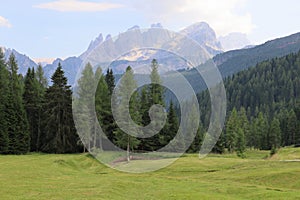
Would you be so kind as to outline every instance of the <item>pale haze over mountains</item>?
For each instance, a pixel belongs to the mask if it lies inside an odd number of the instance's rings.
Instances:
[[[213,59],[220,71],[222,76],[226,77],[245,69],[255,65],[261,61],[283,56],[292,53],[297,53],[300,49],[300,33],[296,33],[288,36],[271,40],[256,46],[252,45],[248,45],[248,39],[242,33],[233,33],[221,38],[217,38],[214,30],[206,23],[195,23],[179,32],[195,40],[201,47],[204,52],[208,57]],[[169,52],[164,51],[142,50],[134,50],[120,57],[111,63],[110,68],[113,68],[115,74],[122,74],[129,64],[137,74],[148,74],[150,71],[150,65],[153,58],[157,59],[159,63],[159,71],[162,75],[166,72],[176,70],[180,70],[191,84],[195,91],[199,92],[206,87],[201,79],[202,78],[197,76],[192,67],[178,57],[171,56]],[[50,64],[44,65],[45,74],[51,84],[50,78],[55,71],[60,62],[70,85],[74,85],[78,71],[87,57],[91,58],[95,60],[99,60],[98,47],[105,47],[104,51],[109,53],[111,58],[116,58],[116,55],[120,55],[118,51],[119,47],[124,46],[131,36],[130,34],[126,37],[117,36],[115,39],[110,35],[104,36],[100,33],[99,36],[92,40],[86,51],[79,56],[69,57],[65,59],[57,58]],[[24,75],[29,67],[36,67],[37,65],[34,61],[27,56],[10,49],[5,49],[5,55],[7,59],[12,51],[15,55],[19,65],[19,72]],[[151,41],[152,36],[146,32],[139,29],[139,26],[134,26],[128,29],[141,35],[138,35]],[[161,23],[151,25],[152,28],[162,28]],[[193,54],[195,50],[188,48],[189,54]],[[165,78],[172,76],[172,73],[166,73]],[[104,66],[99,63],[93,66]],[[228,49],[236,49],[232,51],[228,51]],[[98,45],[102,43],[107,45]],[[157,31],[165,29],[157,29]]]
[[[221,38],[217,38],[214,30],[207,23],[203,22],[199,22],[187,27],[179,32],[193,39],[199,43],[209,54],[212,57],[218,54],[229,50],[242,48],[250,44],[250,43],[246,36],[240,33],[233,33]],[[46,59],[34,59],[30,58],[24,54],[20,53],[16,50],[7,48],[2,48],[4,49],[6,58],[12,53],[14,53],[18,62],[19,68],[19,72],[24,75],[29,67],[35,67],[40,63],[44,66],[45,72],[48,77],[54,72],[59,62],[61,63],[68,77],[75,76],[75,72],[80,66],[82,62],[92,50],[104,41],[109,39],[113,36],[109,35],[108,34],[105,38],[100,32],[99,36],[92,40],[87,49],[87,50],[77,57],[71,57],[64,59],[59,58],[55,59],[48,58]],[[166,55],[162,55],[162,53],[156,52],[151,55],[151,52],[147,52],[148,56],[148,59],[140,58],[140,60],[151,60],[158,57],[166,57]],[[151,28],[163,28],[163,26],[159,23],[151,24]],[[135,25],[127,30],[139,29],[139,26]],[[178,66],[172,69],[180,69],[182,66]],[[130,60],[127,55],[128,62],[133,60]],[[121,70],[116,72],[121,73]],[[71,77],[70,82],[73,82]],[[139,60],[138,56],[136,59]],[[135,52],[135,57],[137,54]]]
[[[234,32],[235,33],[231,33],[225,36],[220,36],[218,39],[221,44],[223,48],[223,50],[227,51],[244,48],[250,45],[251,45],[251,43],[247,37],[247,35],[242,33]]]

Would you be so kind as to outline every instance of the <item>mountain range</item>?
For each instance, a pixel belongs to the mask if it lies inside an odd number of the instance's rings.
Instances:
[[[205,22],[200,22],[192,25],[178,32],[197,41],[209,54],[212,57],[224,51],[222,45],[218,39],[217,39],[215,31]],[[75,81],[73,76],[77,70],[78,70],[82,63],[93,50],[103,42],[109,40],[113,36],[108,35],[104,38],[101,32],[98,37],[91,41],[86,51],[77,57],[75,56],[64,59],[57,58],[51,64],[47,64],[44,66],[45,74],[49,79],[57,67],[57,64],[60,62],[68,77],[69,81],[71,84]],[[18,62],[19,68],[19,73],[24,75],[29,67],[35,67],[39,65],[27,56],[13,49],[8,49],[4,48],[6,60],[10,54],[14,53]],[[147,52],[147,58],[143,57],[137,57],[136,59],[141,61],[145,64],[150,62],[154,58],[164,58],[160,60],[165,60],[165,66],[170,65],[170,63],[174,58],[167,59],[167,54],[160,52]],[[128,67],[127,66],[133,63],[133,60],[128,58],[131,55],[127,55],[127,58],[119,60],[120,61],[116,63],[122,63],[123,66],[116,67],[115,73],[122,73],[124,70],[124,66]],[[168,70],[177,70],[183,68],[182,64],[178,65],[174,63],[174,67]],[[151,28],[163,28],[163,26],[159,23],[155,24],[151,24]],[[141,28],[136,25],[128,29],[128,31]],[[139,53],[144,54],[144,52],[131,52],[135,55]],[[117,71],[117,68],[121,68],[122,70]],[[174,62],[178,63],[178,60],[175,60]]]
[[[24,75],[25,73],[26,75],[27,69],[30,67],[34,67],[35,69],[38,65],[30,58],[24,54],[19,53],[19,52],[14,49],[13,49],[2,47],[2,51],[4,52],[4,56],[7,61],[9,57],[12,53],[14,54],[17,61],[17,63],[19,67],[19,73]]]
[[[225,77],[252,66],[261,61],[297,52],[300,50],[300,33],[298,33],[282,38],[272,40],[257,46],[249,46],[249,42],[245,35],[240,33],[232,33],[227,36],[217,38],[214,30],[205,22],[200,22],[183,29],[179,33],[191,38],[198,42],[198,43],[209,55],[214,61],[220,70],[223,77]],[[128,65],[133,65],[137,60],[140,66],[148,65],[154,57],[159,60],[159,63],[165,67],[165,73],[169,70],[181,70],[190,81],[195,88],[198,83],[193,69],[189,69],[177,59],[175,59],[164,52],[147,50],[142,52],[136,51],[129,52],[129,54],[122,56],[113,63],[112,67],[116,75],[123,72]],[[55,60],[52,64],[48,64],[44,66],[45,75],[50,78],[60,62],[61,64],[70,84],[74,83],[77,72],[83,62],[92,51],[105,41],[111,41],[110,43],[114,48],[109,48],[112,50],[116,47],[121,46],[124,40],[112,39],[111,35],[108,35],[104,38],[102,34],[101,34],[94,40],[92,40],[86,51],[77,57],[75,56],[67,58],[63,60],[59,58]],[[6,59],[11,53],[15,54],[19,67],[19,73],[24,75],[29,67],[36,67],[37,65],[34,61],[27,56],[19,53],[13,49],[4,49]],[[162,26],[159,22],[158,24],[152,24],[150,28],[162,28]],[[131,31],[140,28],[139,26],[134,26],[127,30]],[[151,70],[145,71],[138,71],[138,68],[136,72],[143,73],[147,73]],[[225,51],[228,49],[236,49],[238,50]],[[248,48],[242,48],[246,46]]]

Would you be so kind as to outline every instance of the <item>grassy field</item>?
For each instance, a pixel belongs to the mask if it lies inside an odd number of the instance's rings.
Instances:
[[[0,156],[0,199],[6,200],[11,199],[39,199],[68,199],[72,200],[77,199],[154,199],[243,199],[300,199],[300,153],[300,148],[283,148],[274,157],[266,159],[269,152],[247,151],[247,159],[241,159],[229,154],[223,155],[212,155],[199,161],[198,155],[185,155],[168,167],[155,172],[140,174],[131,174],[119,172],[104,166],[87,154],[67,155],[52,155],[36,154],[20,156]],[[132,161],[132,165],[139,161]]]

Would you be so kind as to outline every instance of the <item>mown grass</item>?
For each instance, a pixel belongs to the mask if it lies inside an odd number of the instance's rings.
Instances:
[[[164,199],[286,199],[300,199],[300,162],[288,162],[300,157],[300,149],[292,148],[283,148],[273,158],[266,158],[270,152],[248,150],[246,159],[237,158],[234,154],[212,155],[200,160],[196,154],[187,154],[168,167],[154,172],[142,174],[130,174],[117,171],[104,166],[87,154],[67,155],[57,155],[35,154],[20,156],[0,156],[0,199],[65,199]],[[137,162],[143,162],[142,160],[132,161],[132,167]]]

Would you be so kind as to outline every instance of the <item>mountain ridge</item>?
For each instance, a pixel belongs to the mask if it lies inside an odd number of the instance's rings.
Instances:
[[[269,59],[297,52],[300,48],[300,33],[296,33],[288,36],[267,41],[263,44],[255,46],[249,46],[246,48],[224,52],[219,50],[223,47],[218,40],[214,31],[206,22],[198,22],[180,31],[180,33],[184,34],[196,40],[207,48],[214,47],[216,51],[219,51],[213,58],[214,61],[219,68],[223,77],[229,76],[235,73],[254,65],[259,62]],[[111,40],[111,36],[107,35],[105,39],[101,33],[95,39],[91,41],[86,51],[79,56],[75,56],[62,59],[57,58],[51,64],[47,64],[44,68],[46,77],[50,79],[58,64],[60,62],[69,80],[69,84],[73,84],[75,79],[76,73],[87,56],[93,49],[104,41]],[[5,57],[7,60],[10,53],[14,53],[17,59],[19,67],[19,73],[24,75],[29,67],[37,67],[38,64],[24,54],[22,54],[13,49],[4,48],[5,50]],[[183,70],[187,76],[192,76],[193,70],[181,69],[179,65],[179,68],[173,68],[176,70]],[[162,28],[162,24],[159,23],[150,25],[154,28]],[[120,63],[124,65],[131,64],[131,61],[123,62],[121,59]],[[144,57],[140,59],[138,59],[144,63]],[[131,28],[140,28],[136,25]],[[147,56],[151,59],[155,56]],[[117,72],[122,74],[122,70]],[[202,39],[201,34],[204,35]]]

